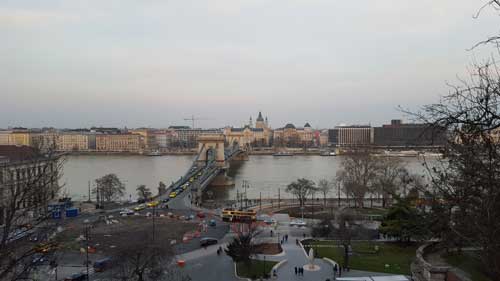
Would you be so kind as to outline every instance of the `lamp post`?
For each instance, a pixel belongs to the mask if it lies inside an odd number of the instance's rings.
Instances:
[[[266,258],[264,255],[264,259],[263,272],[263,276],[265,279],[266,273]]]
[[[87,218],[85,221],[84,219],[85,231],[86,249],[86,277],[87,281],[89,281],[89,246],[90,232],[90,228],[89,221]]]
[[[152,220],[153,224],[153,229],[152,238],[154,244],[155,238],[155,217],[156,205],[154,205],[153,208],[153,216]]]

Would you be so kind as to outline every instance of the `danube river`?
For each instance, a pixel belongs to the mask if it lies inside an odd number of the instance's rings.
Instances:
[[[66,159],[62,181],[65,185],[63,191],[75,200],[87,199],[89,181],[92,187],[95,179],[109,173],[115,173],[126,185],[126,199],[131,198],[135,199],[137,185],[145,184],[156,194],[159,181],[162,181],[168,185],[183,175],[191,165],[194,156],[170,156],[152,157],[136,155],[69,155]],[[249,199],[255,198],[277,198],[279,191],[282,198],[292,198],[284,191],[287,185],[298,178],[304,177],[316,181],[324,178],[331,179],[339,168],[341,161],[341,156],[334,157],[308,156],[276,157],[265,155],[250,155],[248,161],[231,163],[231,168],[228,174],[234,181],[236,185],[229,187],[219,187],[212,189],[212,196],[219,199],[235,199],[237,190],[242,191],[241,187],[244,180],[248,181],[247,195]],[[415,158],[403,158],[403,162],[411,173],[423,172],[423,168],[419,159]],[[336,197],[336,191],[331,195]]]

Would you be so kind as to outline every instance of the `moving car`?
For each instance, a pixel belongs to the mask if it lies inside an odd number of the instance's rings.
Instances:
[[[209,222],[209,226],[214,227],[216,226],[216,220],[215,219],[211,219]]]
[[[218,243],[218,240],[215,238],[205,237],[200,239],[200,245],[201,247],[205,247],[210,245],[214,245]]]
[[[164,203],[168,203],[170,200],[170,198],[166,198],[161,201]]]
[[[134,208],[134,211],[140,211],[144,209],[145,209],[145,205],[143,204],[141,204],[137,206]]]
[[[159,201],[150,201],[152,202],[148,202],[147,205],[147,206],[151,208],[151,207],[155,207],[159,205]]]
[[[302,220],[294,220],[290,221],[290,226],[305,226],[307,225],[306,222],[305,222]]]
[[[96,273],[97,272],[102,272],[111,267],[112,263],[112,259],[109,257],[108,257],[96,261],[93,266]]]
[[[134,213],[134,211],[129,209],[122,209],[119,214],[123,216],[129,215],[133,215]]]
[[[174,191],[170,193],[169,196],[171,198],[175,198],[177,195],[178,194]]]
[[[87,274],[83,273],[77,273],[65,278],[64,281],[82,281],[87,280]]]
[[[55,244],[53,243],[40,243],[34,247],[34,251],[37,253],[48,253],[56,249],[57,248]]]
[[[206,214],[205,216],[205,213],[200,211],[200,212],[197,213],[197,217],[201,218],[205,218]]]

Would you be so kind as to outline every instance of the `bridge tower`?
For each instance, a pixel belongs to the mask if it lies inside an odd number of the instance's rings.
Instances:
[[[225,167],[225,155],[224,144],[225,138],[223,134],[204,134],[199,136],[198,137],[198,154],[199,156],[197,160],[197,165],[205,165],[208,161],[215,160],[218,167]]]

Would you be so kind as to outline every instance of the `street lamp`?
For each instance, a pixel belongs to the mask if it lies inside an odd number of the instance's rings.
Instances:
[[[90,230],[90,221],[87,219],[84,220],[85,230],[86,249],[86,275],[87,281],[89,281],[89,248]]]
[[[266,258],[264,255],[264,259],[263,272],[263,276],[265,279],[266,275]]]

